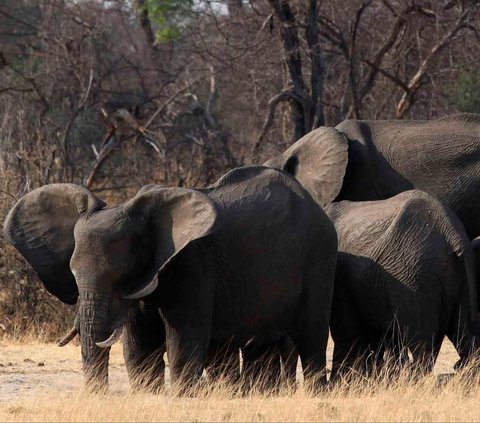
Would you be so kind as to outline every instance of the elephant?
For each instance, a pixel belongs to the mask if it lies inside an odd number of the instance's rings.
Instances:
[[[418,189],[429,193],[451,208],[464,225],[470,240],[480,235],[480,114],[459,113],[434,120],[346,120],[334,128],[322,127],[310,132],[277,157],[268,160],[264,165],[285,170],[297,178],[322,207],[335,200],[366,201],[387,199],[407,190]]]
[[[330,330],[334,345],[331,381],[341,380],[352,368],[363,374],[369,374],[375,366],[381,366],[384,350],[390,349],[401,364],[408,364],[407,349],[412,353],[414,371],[424,374],[432,369],[445,336],[452,342],[464,365],[479,349],[478,337],[479,330],[476,270],[475,257],[463,225],[450,209],[432,196],[419,190],[409,190],[385,200],[351,202],[346,200],[329,204],[324,209],[335,225],[339,245]]]
[[[108,385],[108,357],[110,348],[123,331],[128,374],[143,374],[145,362],[156,363],[155,373],[161,375],[164,369],[163,350],[167,351],[173,385],[194,386],[200,377],[207,361],[209,347],[230,342],[234,348],[243,347],[252,340],[258,345],[267,345],[289,335],[299,352],[306,378],[317,388],[325,384],[326,351],[337,250],[337,239],[334,226],[324,212],[296,180],[283,171],[261,166],[249,166],[231,170],[210,187],[197,190],[155,185],[144,186],[131,200],[111,209],[87,189],[74,184],[51,184],[35,189],[21,198],[9,212],[4,225],[5,238],[12,243],[33,267],[48,291],[67,304],[79,303],[75,326],[63,343],[79,332],[86,386],[104,390]]]

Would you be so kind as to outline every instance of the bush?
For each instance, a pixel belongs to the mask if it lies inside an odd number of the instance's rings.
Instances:
[[[461,112],[480,113],[480,72],[473,70],[465,70],[463,69],[458,73],[455,85],[450,96],[452,104]]]

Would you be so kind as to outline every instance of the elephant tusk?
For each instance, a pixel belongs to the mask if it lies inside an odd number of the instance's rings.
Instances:
[[[158,284],[158,278],[154,277],[148,284],[142,287],[136,291],[129,294],[124,295],[123,298],[130,300],[134,300],[142,298],[150,294],[157,288]]]
[[[109,338],[101,342],[97,342],[96,344],[98,347],[105,348],[110,347],[116,343],[119,339],[122,333],[122,327],[120,327],[115,329]]]
[[[75,338],[78,333],[78,331],[76,327],[73,327],[68,334],[64,336],[61,340],[57,342],[57,346],[60,347],[62,347],[66,345],[72,340]]]

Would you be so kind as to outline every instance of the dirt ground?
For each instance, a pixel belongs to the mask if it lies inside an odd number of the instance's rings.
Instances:
[[[63,394],[77,391],[82,387],[83,379],[80,350],[80,346],[71,344],[61,348],[53,344],[31,343],[17,343],[1,342],[0,347],[0,403],[11,402],[32,398],[50,391],[53,395],[56,391]],[[116,344],[112,349],[110,358],[109,377],[110,393],[114,395],[127,393],[129,388],[127,376],[120,344]],[[441,351],[435,370],[436,374],[449,373],[453,371],[453,365],[458,357],[450,342],[445,342]],[[332,350],[332,343],[330,342],[328,352],[329,361],[331,360]],[[167,384],[168,382],[168,368],[167,370]]]
[[[401,378],[394,384],[377,381],[360,381],[353,385],[343,385],[319,394],[314,394],[301,387],[294,392],[285,392],[278,396],[267,396],[257,393],[247,396],[238,395],[228,387],[216,386],[191,396],[178,396],[165,393],[158,395],[130,392],[120,344],[114,347],[111,355],[110,376],[110,390],[108,395],[91,395],[82,391],[83,379],[79,346],[73,344],[60,349],[53,344],[0,342],[0,421],[20,422],[25,421],[116,421],[120,422],[141,421],[217,421],[221,422],[240,421],[256,422],[279,421],[292,422],[351,421],[450,421],[480,421],[480,379],[467,372],[455,378],[445,377],[439,385],[439,374],[450,373],[457,356],[450,343],[444,343],[434,374],[414,382],[410,379]]]
[[[81,360],[80,346],[71,344],[61,348],[53,344],[29,343],[8,343],[2,342],[0,346],[0,402],[29,398],[48,391],[56,391],[64,393],[77,391],[82,387],[83,379]],[[112,349],[109,369],[110,381],[110,388],[113,393],[122,393],[128,391],[128,381],[122,354],[121,345],[119,344]]]

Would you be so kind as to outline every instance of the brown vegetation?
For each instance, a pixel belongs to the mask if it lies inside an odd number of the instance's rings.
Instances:
[[[261,163],[308,131],[322,124],[333,125],[346,118],[431,118],[455,111],[480,111],[480,77],[478,73],[479,5],[474,1],[349,0],[344,2],[311,0],[259,0],[218,2],[181,0],[149,0],[123,1],[4,0],[0,4],[0,215],[2,221],[15,200],[33,188],[52,182],[73,182],[87,186],[111,205],[121,202],[147,182],[194,187],[209,184],[228,169],[242,164]],[[48,333],[51,339],[66,329],[74,311],[66,308],[44,291],[30,268],[0,236],[0,330],[9,334]]]
[[[346,118],[431,118],[457,111],[480,112],[480,82],[478,49],[480,8],[478,1],[366,0],[227,0],[223,2],[179,0],[78,0],[2,0],[0,4],[0,221],[18,198],[33,188],[52,182],[72,182],[86,186],[113,206],[133,195],[142,184],[153,183],[194,187],[209,184],[229,169],[242,164],[261,163],[319,125],[334,125]],[[168,392],[160,395],[130,394],[120,346],[116,345],[111,354],[111,390],[108,396],[86,395],[80,391],[83,381],[79,346],[74,344],[61,349],[42,342],[55,340],[70,328],[75,310],[60,303],[43,289],[32,269],[0,236],[0,421],[152,421],[177,420],[238,421],[459,421],[478,421],[480,385],[468,372],[442,385],[435,374],[415,382],[402,375],[397,383],[388,384],[382,376],[369,382],[359,381],[313,398],[304,388],[272,398],[259,395],[240,397],[235,390],[222,384],[197,392],[197,398],[176,398]],[[446,343],[436,366],[437,373],[451,372],[458,355]]]
[[[159,0],[2,0],[0,4],[0,221],[19,197],[34,188],[52,182],[74,182],[88,187],[111,205],[120,203],[148,183],[195,187],[209,184],[231,167],[262,162],[319,125],[334,125],[346,118],[404,118],[427,119],[458,111],[480,112],[479,35],[480,7],[478,1],[366,0],[227,0],[223,1]],[[12,421],[107,420],[311,421],[332,420],[359,421],[478,420],[480,386],[474,377],[458,377],[442,387],[434,375],[413,383],[405,377],[390,385],[380,378],[369,383],[360,382],[313,398],[303,389],[274,398],[255,395],[242,399],[226,386],[210,387],[193,399],[129,394],[120,348],[115,346],[112,357],[112,392],[106,397],[80,394],[82,377],[79,347],[71,344],[64,349],[37,343],[56,339],[70,328],[75,310],[60,303],[43,289],[32,269],[0,236],[0,419]],[[437,372],[450,372],[457,355],[447,347],[437,365]]]

